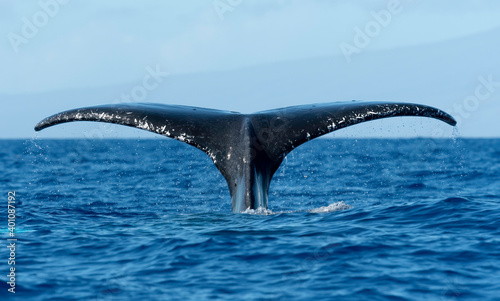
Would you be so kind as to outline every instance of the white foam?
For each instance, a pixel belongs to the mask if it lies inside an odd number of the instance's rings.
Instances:
[[[244,211],[240,213],[246,214],[261,215],[269,215],[278,214],[268,209],[266,209],[261,207],[256,209],[250,209],[248,208]]]
[[[334,203],[327,206],[317,208],[310,210],[309,211],[309,212],[314,213],[327,213],[337,211],[345,210],[353,208],[350,205],[346,204],[342,201],[339,202],[335,203]]]
[[[251,209],[247,208],[245,211],[241,212],[242,214],[263,215],[274,215],[284,213],[296,213],[300,212],[321,213],[326,213],[344,210],[350,209],[353,207],[341,201],[329,205],[327,206],[317,208],[305,211],[276,211],[276,212],[269,209],[265,209],[261,207],[257,209]]]

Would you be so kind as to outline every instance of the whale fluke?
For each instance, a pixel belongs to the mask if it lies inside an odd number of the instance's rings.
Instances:
[[[227,181],[231,196],[233,212],[240,212],[248,209],[268,208],[268,192],[271,179],[286,155],[296,147],[312,139],[345,127],[367,121],[396,116],[418,116],[434,118],[454,126],[456,122],[450,115],[438,109],[424,105],[405,103],[367,102],[351,101],[295,106],[248,114],[226,111],[186,106],[142,103],[105,105],[71,110],[56,114],[43,120],[35,126],[36,132],[57,124],[75,121],[94,121],[120,124],[142,129],[181,141],[196,147],[208,154]]]

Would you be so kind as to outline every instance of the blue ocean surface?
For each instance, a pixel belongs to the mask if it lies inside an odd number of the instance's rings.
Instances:
[[[7,246],[7,195],[10,190],[16,192],[16,294],[7,291],[9,249],[0,250],[0,300],[15,300],[500,300],[500,139],[411,139],[318,139],[302,145],[289,154],[273,178],[269,195],[269,209],[236,214],[231,212],[231,201],[225,180],[207,155],[193,147],[170,139],[64,140],[1,140],[0,145],[2,195],[4,199],[1,214],[3,244]]]

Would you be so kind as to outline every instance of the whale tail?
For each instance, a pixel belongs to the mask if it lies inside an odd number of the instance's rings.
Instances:
[[[186,106],[141,103],[108,105],[74,109],[56,114],[41,121],[35,127],[36,132],[57,124],[75,121],[93,121],[119,124],[142,129],[181,141],[200,149],[208,155],[225,178],[231,194],[233,212],[240,212],[249,209],[268,208],[268,192],[271,180],[286,155],[299,145],[315,138],[348,126],[371,120],[399,116],[418,116],[434,118],[452,125],[457,124],[451,115],[435,108],[418,104],[373,102],[362,102],[352,101],[296,106],[248,114]]]

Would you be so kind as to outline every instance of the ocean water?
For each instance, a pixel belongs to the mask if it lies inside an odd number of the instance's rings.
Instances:
[[[138,140],[34,140],[0,140],[1,180],[4,204],[1,208],[2,236],[7,246],[7,195],[10,190],[16,192],[16,295],[7,291],[9,249],[0,250],[0,300],[15,300],[500,300],[500,139],[318,139],[305,144],[290,153],[275,175],[270,190],[268,211],[233,214],[225,180],[205,154],[192,147],[170,139]]]

